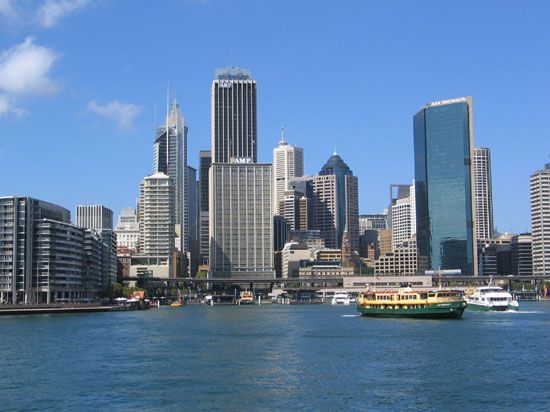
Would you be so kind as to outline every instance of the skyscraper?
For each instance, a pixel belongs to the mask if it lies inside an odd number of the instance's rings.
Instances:
[[[200,264],[207,265],[209,257],[209,170],[212,162],[211,151],[200,151],[199,178],[199,222],[200,230],[199,228],[200,236]]]
[[[212,119],[212,163],[209,173],[209,231],[210,247],[209,251],[210,277],[254,278],[270,279],[275,278],[273,250],[273,227],[272,166],[268,164],[257,164],[256,115],[256,82],[250,78],[250,71],[234,68],[217,70],[212,85],[211,107]]]
[[[189,188],[188,189],[187,166],[187,139],[188,129],[176,99],[174,99],[171,109],[167,114],[166,119],[166,124],[157,129],[153,154],[153,173],[163,173],[171,177],[171,181],[174,186],[174,203],[175,225],[178,225],[178,232],[181,233],[180,240],[178,247],[182,253],[188,250],[189,228],[188,204],[187,199]]]
[[[415,186],[414,182],[410,185],[391,185],[390,190],[391,194],[390,205],[392,248],[394,250],[405,242],[408,242],[416,233],[416,217],[415,194]],[[394,193],[395,189],[398,190]]]
[[[476,236],[478,240],[488,240],[494,238],[493,204],[492,193],[491,158],[490,149],[486,148],[474,148],[474,157],[475,206],[476,224]]]
[[[187,166],[188,189],[187,204],[189,226],[187,243],[188,247],[189,275],[196,275],[199,263],[199,236],[198,229],[199,225],[198,212],[198,193],[197,170],[191,166]]]
[[[273,255],[274,251],[272,201],[271,189],[272,169],[270,164],[220,164],[214,163],[210,170],[210,196],[211,200],[210,215],[210,269],[213,277],[256,278],[271,279],[275,277]]]
[[[280,208],[281,203],[285,198],[285,193],[289,188],[289,183],[291,179],[298,177],[302,177],[304,173],[304,164],[303,149],[289,144],[284,139],[284,129],[281,130],[281,138],[277,148],[273,149],[273,176],[274,200],[273,209],[275,214],[281,214],[284,212]]]
[[[531,209],[532,249],[532,267],[534,275],[548,275],[550,272],[550,163],[547,163],[544,169],[537,171],[530,176]]]
[[[257,134],[256,111],[256,81],[251,79],[251,74],[249,70],[231,67],[224,69],[216,69],[215,78],[212,83],[211,96],[212,156],[212,163],[228,163],[235,159],[246,159],[252,163],[257,163]]]
[[[430,269],[441,270],[460,269],[462,274],[477,275],[477,263],[475,233],[475,209],[473,191],[473,132],[472,101],[471,96],[428,103],[414,117],[414,139],[416,202],[417,244],[419,251],[419,259],[426,258]]]
[[[352,251],[357,251],[359,246],[358,187],[358,180],[351,170],[338,154],[333,153],[321,170],[318,176],[314,176],[313,181],[313,228],[321,231],[327,247],[332,248],[340,248],[342,244],[342,238],[346,225],[348,230],[350,247]]]
[[[131,275],[135,276],[146,271],[158,278],[165,278],[172,277],[174,268],[175,219],[174,204],[174,187],[171,177],[163,173],[155,173],[144,178],[141,184],[140,205],[140,255],[132,258]]]
[[[113,212],[108,208],[102,205],[78,205],[76,209],[76,222],[77,226],[87,228],[87,229],[99,231],[105,229],[113,230]]]

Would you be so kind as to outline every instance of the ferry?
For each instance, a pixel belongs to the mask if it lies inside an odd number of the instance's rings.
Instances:
[[[464,310],[466,306],[466,302],[461,291],[445,289],[430,291],[416,291],[409,287],[401,288],[397,291],[367,291],[360,294],[357,300],[357,309],[363,316],[394,317],[431,318],[461,318]]]
[[[348,292],[345,290],[339,290],[334,292],[334,295],[331,301],[332,306],[333,305],[349,305],[351,301]]]
[[[240,293],[240,297],[238,303],[240,305],[245,305],[254,304],[254,297],[252,292],[250,291],[241,291]]]
[[[513,299],[512,295],[499,286],[491,285],[476,288],[471,294],[467,294],[466,298],[467,304],[469,309],[481,311],[512,311],[519,310],[519,305],[517,301]]]

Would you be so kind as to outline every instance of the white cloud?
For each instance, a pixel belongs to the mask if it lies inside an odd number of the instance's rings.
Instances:
[[[0,53],[0,115],[12,112],[20,116],[24,111],[20,108],[16,107],[17,100],[25,96],[41,95],[50,94],[56,92],[58,88],[57,84],[49,77],[51,69],[54,63],[59,57],[57,53],[51,49],[33,44],[33,37],[27,37],[24,42]]]
[[[46,0],[42,6],[37,10],[36,15],[39,24],[43,27],[47,28],[55,26],[60,20],[67,16],[84,8],[91,3],[91,0]]]
[[[9,18],[15,17],[16,14],[14,6],[12,0],[0,0],[0,15]]]
[[[139,106],[129,103],[123,103],[115,100],[103,105],[98,104],[94,99],[88,103],[87,109],[104,117],[115,121],[120,131],[131,132],[134,128],[133,122],[142,110]]]

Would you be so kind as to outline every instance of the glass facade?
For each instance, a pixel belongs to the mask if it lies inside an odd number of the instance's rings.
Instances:
[[[417,229],[417,239],[419,255],[428,259],[429,269],[444,270],[460,269],[462,274],[471,275],[475,274],[474,238],[471,159],[472,148],[471,111],[471,98],[453,99],[452,103],[433,103],[426,106],[414,116],[414,135]]]

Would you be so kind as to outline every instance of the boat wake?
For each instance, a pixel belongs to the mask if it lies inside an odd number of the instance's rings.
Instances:
[[[533,314],[544,313],[541,311],[532,311],[514,310],[510,310],[508,311],[493,311],[490,313],[509,314]]]
[[[354,317],[358,317],[361,315],[357,314],[348,314],[344,315],[341,315],[341,317],[349,318]]]

